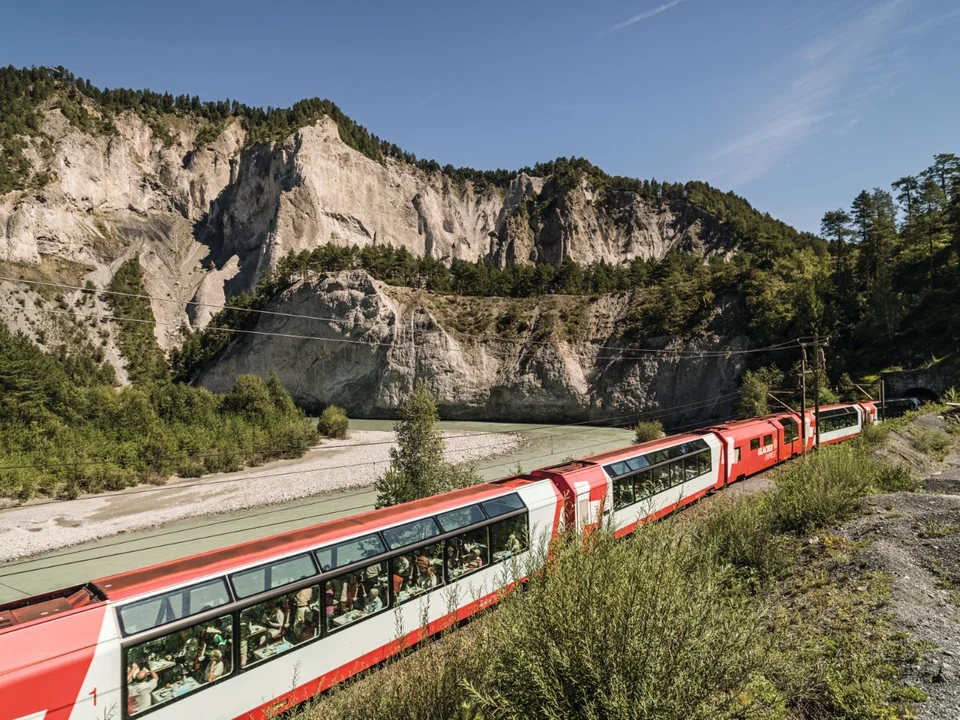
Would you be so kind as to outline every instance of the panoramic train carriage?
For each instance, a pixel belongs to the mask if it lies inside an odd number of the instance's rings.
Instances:
[[[860,433],[865,423],[865,417],[870,417],[859,403],[846,403],[823,406],[819,409],[819,414],[814,413],[815,426],[814,431],[819,430],[819,440],[821,445],[833,444],[854,437]]]
[[[92,717],[221,718],[268,718],[497,601],[498,592],[521,580],[535,549],[555,535],[560,520],[561,496],[549,480],[526,476],[510,478],[97,580],[70,593],[30,599],[0,608],[0,719]]]
[[[631,532],[641,520],[656,519],[699,498],[715,487],[720,487],[721,447],[717,438],[709,434],[690,434],[669,437],[589,457],[534,473],[552,478],[565,497],[575,498],[576,502],[565,504],[569,512],[574,513],[578,526],[594,527],[604,517],[611,521],[618,536]]]

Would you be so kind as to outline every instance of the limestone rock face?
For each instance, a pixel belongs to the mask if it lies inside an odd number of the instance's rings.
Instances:
[[[323,244],[385,244],[444,261],[482,261],[498,267],[572,261],[619,264],[662,257],[673,248],[706,256],[731,252],[727,240],[699,210],[682,201],[653,205],[633,192],[596,188],[585,179],[572,188],[559,189],[552,178],[518,173],[505,188],[481,187],[390,158],[377,162],[346,145],[335,122],[326,117],[276,143],[249,144],[242,123],[232,119],[214,141],[198,143],[201,124],[195,119],[169,116],[163,139],[139,116],[127,112],[115,118],[116,132],[94,136],[76,128],[53,105],[46,110],[43,130],[50,144],[30,138],[27,153],[36,170],[50,179],[39,189],[0,196],[0,260],[6,274],[38,275],[82,285],[88,279],[103,288],[123,262],[136,255],[144,268],[161,348],[176,347],[183,324],[202,329],[221,305],[240,292],[254,290],[259,278],[290,252],[312,249]],[[238,373],[277,371],[302,404],[316,408],[336,402],[355,415],[390,416],[418,377],[431,380],[447,417],[548,421],[596,419],[693,402],[728,389],[741,368],[729,360],[686,362],[606,348],[626,301],[603,297],[588,312],[589,338],[579,342],[510,343],[457,335],[442,314],[418,301],[413,291],[382,286],[361,272],[293,287],[274,302],[286,312],[333,318],[327,322],[264,317],[261,329],[351,342],[248,337],[233,344],[201,374],[200,381],[213,389],[225,390]],[[76,323],[126,377],[115,344],[116,327],[95,320]],[[0,310],[0,318],[44,343],[51,329],[31,320],[43,314]],[[15,283],[0,283],[7,306],[43,307],[35,292]],[[719,348],[743,339],[712,340]],[[97,299],[97,310],[105,315],[110,309]],[[671,338],[650,341],[670,348]]]
[[[593,305],[584,321],[597,331],[587,341],[535,341],[459,334],[413,291],[385,286],[361,271],[331,274],[313,283],[297,283],[273,300],[267,310],[319,318],[337,318],[337,322],[263,315],[255,330],[275,335],[242,335],[196,380],[216,392],[228,390],[239,374],[276,372],[299,404],[315,411],[331,403],[345,407],[350,416],[392,418],[418,378],[430,381],[445,418],[541,422],[568,422],[621,418],[626,425],[640,413],[663,407],[681,408],[668,419],[676,425],[725,417],[731,413],[731,393],[742,370],[743,355],[676,359],[638,350],[608,339],[628,305],[624,298],[604,298]],[[643,349],[718,350],[744,348],[746,339],[714,337],[682,348],[671,338],[651,339]]]

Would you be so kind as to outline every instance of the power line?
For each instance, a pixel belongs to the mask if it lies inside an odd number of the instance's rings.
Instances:
[[[110,543],[105,545],[100,545],[95,548],[78,549],[49,556],[52,559],[78,554],[108,547],[114,547],[134,542],[141,542],[141,540],[133,539],[129,539],[114,543]],[[368,485],[351,490],[343,491],[338,494],[338,497],[351,497],[364,494],[370,492],[370,486]],[[293,471],[285,474],[299,474],[307,472],[319,472],[325,470],[341,469],[343,467],[359,467],[367,464],[371,464],[375,465],[385,461],[373,461],[369,463],[354,464],[347,466],[342,466],[339,468],[331,468],[308,470]],[[252,514],[249,518],[255,518],[273,514],[287,510],[287,505],[280,506]],[[325,493],[320,497],[301,504],[300,507],[310,507],[328,502],[330,493]],[[25,564],[37,562],[37,559],[32,559],[26,558],[19,560],[12,561],[3,564],[3,568],[16,567]],[[176,529],[153,535],[150,539],[188,532],[193,529]],[[226,518],[205,524],[206,527],[225,524],[238,521],[238,518]],[[589,444],[570,449],[569,452],[574,452],[588,448],[592,448],[599,444],[606,444],[604,443],[595,441]],[[486,466],[485,470],[508,466],[514,463],[514,461],[507,461],[505,462]],[[553,456],[558,453],[551,452],[535,456],[530,457],[526,460],[535,460]],[[675,429],[684,429],[700,425],[700,423],[693,423],[679,427]],[[276,475],[269,475],[250,478],[244,478],[248,480],[257,480],[270,477],[274,477]],[[556,437],[562,437],[566,435],[574,434],[575,431],[566,432]],[[720,422],[730,418],[728,417],[715,421]],[[203,540],[204,537],[190,539],[192,540]],[[169,486],[169,489],[175,489],[179,486]],[[144,491],[152,491],[155,489],[148,489]],[[47,503],[40,503],[36,505],[49,504]],[[157,488],[154,490],[160,490],[165,488]],[[51,501],[54,502],[67,502],[65,501]],[[558,427],[556,426],[543,426],[546,427]]]
[[[803,338],[798,338],[780,344],[759,348],[740,350],[718,350],[688,351],[648,348],[636,348],[606,345],[594,345],[595,349],[617,351],[616,355],[597,359],[618,359],[626,357],[628,353],[655,354],[676,357],[718,357],[771,351],[797,345]],[[96,293],[181,304],[181,301],[149,295],[106,290],[93,291],[77,286],[41,281],[22,280],[0,275],[0,281],[64,288],[92,294]],[[210,307],[292,319],[300,319],[338,323],[351,322],[345,319],[324,317],[215,304],[186,301],[186,305]],[[299,339],[315,339],[323,341],[372,345],[393,345],[394,343],[375,343],[337,338],[323,338],[308,336],[207,326],[209,331],[221,331]],[[48,311],[72,316],[93,317],[113,321],[130,321],[170,327],[183,328],[182,324],[166,323],[139,319],[76,313],[69,311],[58,311],[44,308],[33,309],[11,306],[3,306],[11,309],[37,312]],[[445,329],[449,334],[486,341],[525,345],[552,346],[550,342],[465,333],[451,329]],[[457,348],[447,348],[452,352],[462,351]]]
[[[137,547],[133,549],[85,559],[81,562],[95,561],[125,555],[143,550],[158,549],[167,545],[144,546],[143,543],[147,541],[143,539],[130,539],[114,543],[106,547],[114,547],[125,544],[136,543]],[[285,524],[290,520],[282,520],[255,526],[247,526],[238,529],[191,538],[189,542],[197,542],[230,535],[251,530],[263,529]],[[0,574],[0,580],[24,574],[63,567],[72,564],[76,561],[70,561],[41,567]],[[369,509],[369,505],[361,505],[339,510],[316,514],[310,514],[306,517],[323,517],[334,514],[349,512],[355,510]],[[597,446],[597,442],[587,444],[569,449],[568,452],[575,452]],[[16,567],[20,565],[39,561],[26,559],[9,565],[6,564],[2,567]],[[231,518],[205,524],[201,527],[208,527],[236,520]],[[531,460],[540,459],[557,455],[552,452],[529,458]],[[327,497],[304,505],[304,507],[328,500]],[[369,487],[350,495],[359,494],[369,491]],[[271,514],[280,510],[279,508],[263,514]],[[69,554],[67,553],[53,557],[57,559]],[[173,534],[180,531],[171,531],[167,534]],[[163,535],[156,535],[151,538],[165,536]],[[77,550],[73,553],[84,552],[81,550]],[[510,465],[509,461],[501,465]],[[496,467],[496,465],[487,467]]]

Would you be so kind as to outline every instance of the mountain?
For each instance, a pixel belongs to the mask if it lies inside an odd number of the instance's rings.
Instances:
[[[677,360],[626,351],[631,348],[720,349],[779,342],[812,332],[862,328],[834,369],[861,367],[877,326],[889,335],[880,363],[899,357],[891,341],[915,307],[907,302],[894,320],[871,308],[894,308],[884,296],[870,239],[883,231],[881,201],[866,211],[877,217],[855,246],[842,236],[833,255],[825,242],[756,211],[744,199],[698,182],[674,184],[610,176],[583,159],[562,159],[515,171],[456,168],[417,158],[367,132],[327,100],[305,100],[288,109],[256,109],[235,102],[130,90],[100,90],[62,68],[0,69],[0,259],[7,277],[87,287],[86,291],[0,280],[0,319],[49,350],[65,345],[86,348],[116,367],[121,381],[156,377],[166,362],[150,345],[171,353],[181,375],[219,389],[237,372],[285,367],[281,376],[300,401],[312,407],[359,397],[350,407],[359,414],[386,414],[417,375],[451,389],[439,398],[449,415],[491,418],[590,418],[678,404],[703,380],[701,371],[690,373],[689,388],[663,369]],[[378,319],[357,330],[390,345],[385,357],[364,370],[364,381],[351,385],[350,353],[323,354],[328,379],[304,386],[318,354],[247,338],[230,344],[222,331],[197,335],[226,301],[300,314],[348,313],[337,292],[379,308],[390,331]],[[349,270],[343,278],[291,270],[353,245],[378,261],[334,267],[321,258],[312,268]],[[428,362],[417,355],[423,348],[398,328],[427,316],[441,334]],[[719,397],[735,391],[744,356],[733,356],[709,386]],[[452,303],[474,309],[471,317],[439,311],[451,294],[481,292],[515,298]],[[100,288],[151,296],[134,318],[116,297],[97,293]],[[285,325],[235,312],[216,324],[279,329]],[[504,333],[533,343],[513,359],[492,347],[505,342]],[[613,389],[633,372],[637,378],[628,393]],[[297,328],[299,334],[322,334],[316,323]],[[386,256],[410,272],[376,264]],[[434,283],[449,268],[457,283]],[[836,283],[849,264],[849,288]],[[453,371],[455,353],[471,358]],[[113,314],[132,319],[118,324],[102,318]],[[729,402],[708,409],[715,416],[729,409]],[[553,293],[574,294],[566,307]],[[400,291],[396,284],[420,286],[417,292]]]

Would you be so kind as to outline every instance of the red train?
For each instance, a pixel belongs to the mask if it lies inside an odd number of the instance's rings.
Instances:
[[[496,602],[499,591],[519,581],[539,554],[532,550],[547,543],[566,526],[588,529],[607,523],[623,536],[643,521],[659,518],[719,488],[788,460],[801,452],[800,413],[785,412],[669,437],[409,503],[317,525],[106,578],[0,606],[0,720],[50,720],[72,718],[268,718],[389,657],[400,650]],[[867,423],[878,420],[874,403],[849,403],[821,408],[819,418],[806,412],[807,445],[812,446],[818,420],[821,444],[837,442],[856,436]],[[915,400],[888,401],[887,418],[917,407]]]

